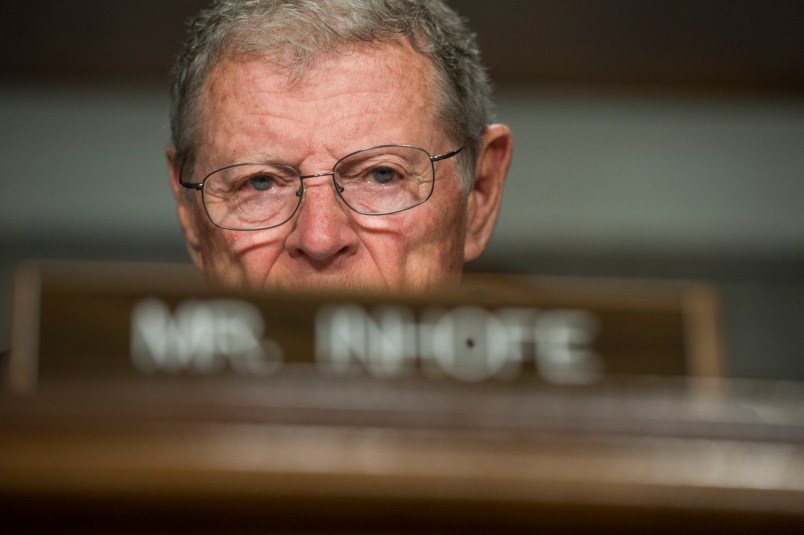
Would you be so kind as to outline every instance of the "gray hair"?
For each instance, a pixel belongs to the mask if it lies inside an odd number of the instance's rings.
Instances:
[[[479,141],[491,118],[491,86],[481,62],[475,35],[467,28],[462,19],[441,0],[216,0],[190,21],[190,34],[173,70],[171,117],[172,140],[179,160],[192,164],[194,145],[197,141],[198,105],[206,78],[222,57],[259,55],[278,67],[286,69],[291,77],[300,78],[316,54],[331,52],[349,43],[389,41],[404,36],[417,51],[429,57],[434,68],[440,120],[454,145],[467,144],[460,161],[464,190],[468,191],[474,176],[474,163]]]

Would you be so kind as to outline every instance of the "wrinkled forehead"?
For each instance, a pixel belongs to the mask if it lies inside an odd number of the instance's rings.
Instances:
[[[354,115],[365,114],[365,122],[381,117],[383,112],[393,113],[402,122],[412,115],[430,130],[440,130],[437,120],[440,108],[438,84],[435,70],[429,57],[415,50],[405,38],[391,41],[374,43],[348,43],[331,52],[321,53],[310,59],[304,70],[290,68],[272,58],[257,54],[230,54],[221,58],[206,78],[198,104],[199,129],[195,140],[202,145],[215,142],[220,124],[228,121],[248,126],[247,116],[250,112],[256,118],[277,114],[279,120],[293,115],[301,127],[315,128],[322,122],[333,121],[356,122]]]

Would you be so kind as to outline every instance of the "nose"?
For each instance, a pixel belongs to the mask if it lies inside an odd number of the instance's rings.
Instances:
[[[286,241],[286,247],[291,257],[305,262],[315,269],[320,270],[325,269],[357,253],[359,241],[347,209],[342,205],[335,192],[331,178],[332,173],[321,174],[304,176],[303,198],[296,216],[290,223],[293,227]]]

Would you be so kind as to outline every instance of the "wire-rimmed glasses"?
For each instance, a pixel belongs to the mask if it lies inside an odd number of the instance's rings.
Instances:
[[[331,175],[335,190],[344,203],[355,212],[367,215],[387,215],[410,209],[427,201],[433,192],[435,180],[435,162],[450,158],[461,152],[464,146],[442,154],[432,155],[422,148],[405,145],[383,145],[350,153],[337,161],[330,172],[303,175],[294,167],[274,162],[257,162],[228,165],[210,173],[197,183],[180,179],[180,184],[184,187],[201,191],[204,208],[209,218],[216,226],[231,230],[261,230],[279,226],[291,219],[300,205],[304,190],[304,179]]]

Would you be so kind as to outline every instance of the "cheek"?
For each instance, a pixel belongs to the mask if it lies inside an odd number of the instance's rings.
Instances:
[[[462,248],[465,233],[467,198],[455,187],[433,200],[426,217],[422,217],[422,223],[427,223],[429,230],[428,235],[434,243],[442,249]]]
[[[361,249],[365,250],[374,260],[376,264],[387,268],[400,264],[400,259],[404,258],[412,232],[415,228],[415,220],[407,217],[402,213],[386,216],[366,216],[360,215],[353,218],[353,228],[358,238]]]
[[[276,258],[281,251],[282,237],[276,230],[248,232],[225,230],[210,224],[205,229],[202,249],[206,264],[219,273],[237,270],[248,273],[257,266],[265,266],[269,259]]]
[[[217,228],[209,238],[204,256],[205,271],[217,282],[232,288],[258,288],[263,286],[267,277],[274,272],[275,265],[283,250],[281,238],[276,238],[276,233],[269,235],[270,231],[256,232],[247,232],[227,231]]]
[[[245,232],[239,231],[220,231],[221,237],[217,245],[221,250],[225,250],[230,258],[237,261],[241,261],[245,264],[257,260],[264,261],[268,258],[274,258],[279,255],[283,247],[284,238],[286,234],[278,229],[271,229],[264,231]]]
[[[464,245],[466,234],[466,200],[462,193],[457,192],[447,205],[436,210],[435,219],[433,226],[434,230],[432,234],[433,239],[430,243],[430,254],[437,259],[439,266],[431,266],[431,269],[442,269],[445,275],[461,272],[464,264]]]
[[[459,256],[462,264],[465,221],[465,208],[466,200],[457,192],[455,195],[432,198],[426,203],[405,212],[387,216],[380,216],[361,221],[359,233],[364,246],[372,252],[378,263],[394,263],[398,265],[405,261],[419,263],[442,263],[449,260],[454,256]]]

